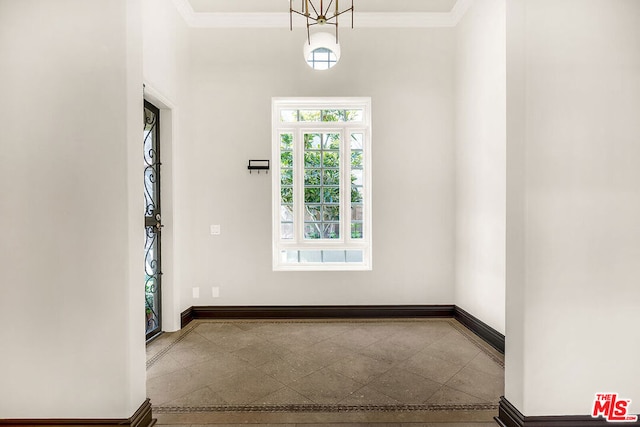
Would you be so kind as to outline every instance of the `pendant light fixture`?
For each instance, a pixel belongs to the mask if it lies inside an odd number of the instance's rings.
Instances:
[[[308,42],[311,43],[311,37],[310,28],[316,25],[320,26],[329,25],[335,26],[335,44],[339,43],[338,36],[338,17],[344,13],[351,12],[351,28],[353,28],[353,10],[354,12],[353,0],[351,0],[351,6],[340,11],[339,0],[300,0],[300,9],[295,9],[294,2],[297,6],[297,0],[289,0],[290,6],[290,29],[293,30],[293,15],[297,14],[305,17],[307,30]]]
[[[354,12],[353,0],[351,0],[351,6],[342,10],[340,9],[339,0],[299,0],[299,10],[294,7],[298,5],[298,0],[289,0],[290,6],[290,30],[293,30],[293,15],[296,14],[303,16],[306,20],[307,38],[307,42],[304,47],[303,51],[305,59],[308,65],[317,70],[325,70],[330,68],[336,64],[340,57],[340,49],[338,35],[339,24],[338,17],[344,13],[351,12],[351,28],[353,28],[353,10]],[[317,32],[311,32],[311,26],[323,27],[327,25],[331,25],[335,27],[335,37],[331,34],[325,31]]]
[[[333,34],[325,32],[315,32],[310,34],[309,43],[305,42],[303,49],[303,53],[305,60],[309,66],[315,70],[326,70],[333,67],[339,60],[341,51],[339,44],[335,42]]]

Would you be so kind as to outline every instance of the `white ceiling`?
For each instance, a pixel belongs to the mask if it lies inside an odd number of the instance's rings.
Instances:
[[[465,13],[473,0],[354,0],[354,10],[353,19],[355,28],[412,28],[455,27]],[[193,28],[286,28],[290,27],[289,0],[173,0],[177,9],[188,25]],[[293,27],[306,27],[306,22],[303,17],[294,14],[292,23]],[[344,10],[351,6],[351,0],[340,0],[339,9]],[[299,8],[303,0],[294,0],[294,7]],[[326,9],[332,0],[324,0]],[[321,0],[313,0],[316,5]]]
[[[195,13],[262,13],[289,12],[289,0],[188,0]],[[451,11],[457,0],[353,0],[355,12],[405,12],[444,13]],[[340,10],[351,6],[351,0],[339,0]],[[299,8],[301,0],[294,0],[294,7]],[[332,0],[323,0],[326,6]],[[314,0],[316,4],[321,0]]]

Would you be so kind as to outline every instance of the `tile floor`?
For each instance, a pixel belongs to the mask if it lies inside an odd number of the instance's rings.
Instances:
[[[147,391],[160,425],[238,425],[307,426],[332,425],[350,427],[365,425],[384,426],[421,426],[444,425],[466,427],[495,426],[491,418],[497,414],[497,403],[503,392],[504,376],[503,357],[453,319],[405,319],[399,320],[273,321],[194,321],[181,331],[164,335],[147,346]]]

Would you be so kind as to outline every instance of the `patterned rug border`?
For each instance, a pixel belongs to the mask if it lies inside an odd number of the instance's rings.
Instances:
[[[462,324],[454,319],[450,323],[452,327],[460,332],[468,340],[483,352],[487,356],[491,359],[497,364],[504,369],[505,365],[504,358],[499,356],[498,356],[489,350],[489,345]]]
[[[329,404],[298,404],[276,405],[223,405],[201,406],[153,406],[153,413],[191,413],[214,412],[286,412],[293,413],[316,412],[328,412],[332,413],[339,412],[370,412],[374,411],[381,412],[452,411],[483,411],[487,410],[494,411],[498,410],[499,405],[487,403],[488,404],[415,404],[393,405],[351,405]]]
[[[147,371],[150,368],[176,345],[181,341],[187,337],[199,324],[194,322],[194,324],[180,331],[181,333],[176,339],[171,342],[164,348],[157,353],[146,362],[146,367]]]

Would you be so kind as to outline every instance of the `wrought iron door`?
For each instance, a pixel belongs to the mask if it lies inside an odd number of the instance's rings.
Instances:
[[[144,101],[144,174],[145,220],[145,303],[146,339],[148,340],[161,332],[161,247],[161,232],[162,226],[161,219],[160,190],[160,152],[159,109],[147,101]]]

